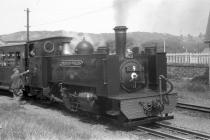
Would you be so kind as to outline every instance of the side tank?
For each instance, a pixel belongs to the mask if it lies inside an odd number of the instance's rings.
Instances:
[[[90,55],[74,55],[59,57],[55,57],[51,58],[51,67],[50,69],[52,70],[51,77],[51,81],[55,83],[60,81],[61,82],[65,85],[70,87],[70,89],[73,87],[79,87],[81,88],[77,90],[86,89],[84,90],[90,89],[99,96],[108,96],[108,94],[113,95],[111,94],[115,94],[120,91],[119,90],[119,66],[118,57],[114,55],[115,56],[111,56],[104,54],[94,54]]]

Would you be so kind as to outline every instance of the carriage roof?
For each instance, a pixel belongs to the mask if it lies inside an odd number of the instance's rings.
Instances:
[[[50,37],[38,39],[29,41],[29,43],[37,42],[47,40],[62,39],[68,39],[72,40],[73,38],[72,37],[60,36],[56,36],[54,37]],[[27,44],[26,40],[24,43],[24,41],[22,42],[17,42],[11,43],[0,45],[0,47],[6,47],[19,46],[23,46]]]

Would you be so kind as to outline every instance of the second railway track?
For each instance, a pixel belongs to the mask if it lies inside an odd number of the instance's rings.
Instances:
[[[154,139],[167,139],[184,140],[209,140],[210,138],[210,134],[198,132],[198,131],[189,130],[185,128],[180,128],[175,126],[167,125],[160,123],[155,123],[155,124],[148,126],[138,126],[135,131],[138,133],[139,132],[141,132],[140,135],[142,134],[146,134],[155,136],[156,138]]]
[[[180,108],[188,109],[202,112],[210,113],[210,107],[207,107],[195,105],[182,103],[177,103],[177,107]]]

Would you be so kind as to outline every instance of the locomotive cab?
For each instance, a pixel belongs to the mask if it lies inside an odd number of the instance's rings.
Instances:
[[[27,88],[32,95],[48,94],[50,90],[49,87],[49,83],[51,83],[51,77],[52,69],[50,68],[51,64],[50,62],[52,57],[57,57],[64,56],[67,46],[69,49],[69,45],[72,39],[71,37],[52,37],[50,38],[46,38],[38,40],[34,40],[29,42],[26,51],[26,56],[28,56],[27,62],[26,64],[30,71],[30,75],[27,77],[28,81],[28,85],[26,85],[30,88]]]

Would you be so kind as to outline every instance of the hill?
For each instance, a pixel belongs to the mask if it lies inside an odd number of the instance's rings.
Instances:
[[[208,47],[207,45],[203,43],[204,37],[203,33],[197,36],[188,35],[186,36],[180,35],[182,36],[177,36],[169,34],[156,33],[142,32],[128,32],[127,37],[127,47],[135,47],[137,46],[141,48],[141,49],[146,46],[157,45],[160,50],[163,50],[163,43],[165,39],[166,51],[167,52],[186,52],[184,51],[193,52],[202,52],[205,48],[209,48]],[[75,45],[84,37],[89,41],[96,47],[101,46],[108,46],[112,51],[114,48],[114,33],[103,33],[99,34],[87,33],[83,33],[67,31],[60,30],[58,31],[31,31],[30,34],[30,40],[41,39],[41,38],[57,36],[67,36],[74,37],[72,43]],[[22,41],[26,40],[26,32],[24,31],[14,33],[5,35],[0,35],[0,39],[4,41]]]

